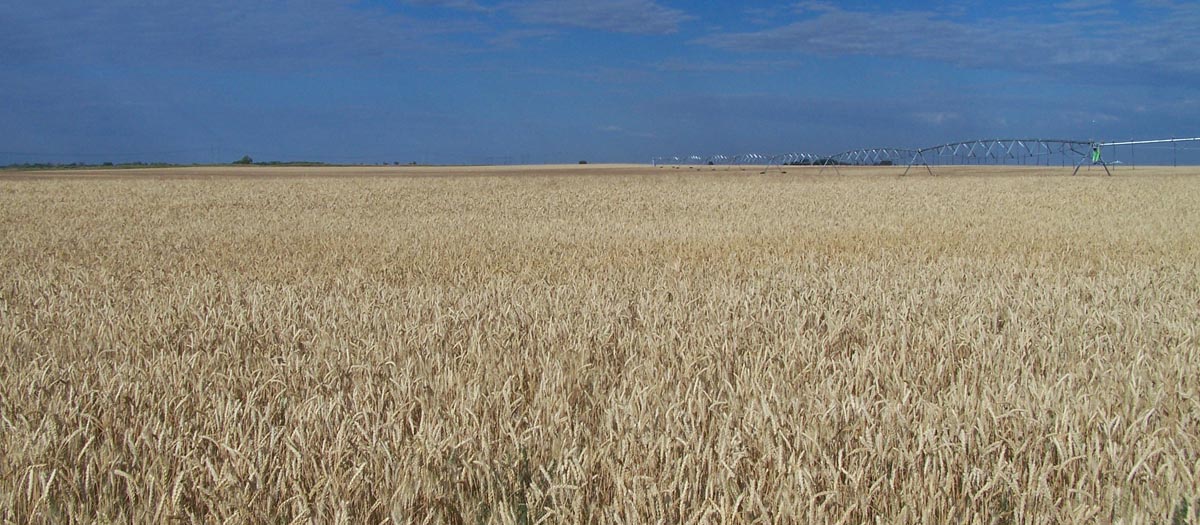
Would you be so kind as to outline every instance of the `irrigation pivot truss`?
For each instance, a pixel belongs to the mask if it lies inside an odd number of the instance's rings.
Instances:
[[[1068,158],[1086,156],[1085,151],[1092,146],[1094,142],[1063,139],[1034,139],[982,139],[954,142],[913,150],[906,167],[905,174],[915,165],[923,165],[932,174],[930,166],[930,157],[937,164],[991,164],[1013,162],[1035,165],[1050,165],[1056,157],[1065,165]]]
[[[909,161],[917,150],[898,148],[884,147],[882,148],[867,148],[851,150],[839,153],[830,157],[834,164],[859,165],[891,165]]]
[[[735,155],[716,154],[704,156],[697,155],[665,156],[652,158],[653,166],[666,165],[689,166],[703,165],[722,166],[766,165],[770,163],[774,157],[755,153],[746,153]]]
[[[1160,144],[1176,144],[1186,142],[1200,142],[1200,137],[1116,142],[1105,142],[1056,139],[996,139],[951,143],[918,150],[906,168],[905,174],[920,161],[932,175],[926,152],[939,157],[947,156],[966,159],[970,164],[970,159],[982,159],[994,162],[999,161],[1003,162],[1013,159],[1029,164],[1041,165],[1044,158],[1045,165],[1050,165],[1052,159],[1056,157],[1062,159],[1064,166],[1068,157],[1077,157],[1072,175],[1076,175],[1084,164],[1102,166],[1108,175],[1112,175],[1108,164],[1102,157],[1103,148],[1113,148],[1121,146]]]
[[[1104,160],[1102,154],[1105,148],[1161,144],[1200,143],[1200,137],[1104,142],[1063,139],[1015,138],[980,139],[947,143],[920,148],[879,147],[854,149],[831,155],[821,155],[810,153],[789,153],[770,155],[754,153],[727,155],[655,157],[653,165],[671,164],[678,165],[752,165],[765,166],[763,173],[773,168],[783,170],[785,166],[816,166],[836,168],[841,165],[860,166],[905,166],[904,176],[915,166],[923,166],[932,175],[932,165],[1010,164],[1051,166],[1057,163],[1063,166],[1073,165],[1075,175],[1083,165],[1101,165],[1110,176],[1109,163]]]

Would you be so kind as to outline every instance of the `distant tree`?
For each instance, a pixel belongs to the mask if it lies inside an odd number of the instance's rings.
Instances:
[[[240,159],[233,162],[233,164],[244,165],[248,165],[253,164],[253,159],[249,155],[245,155]]]
[[[584,160],[582,160],[578,162],[580,163],[578,164],[583,165],[588,164],[588,161]]]

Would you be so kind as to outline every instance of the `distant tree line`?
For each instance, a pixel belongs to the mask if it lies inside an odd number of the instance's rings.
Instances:
[[[181,164],[158,162],[148,162],[137,161],[133,162],[114,163],[112,162],[94,163],[82,163],[78,162],[66,163],[51,163],[47,162],[33,163],[14,163],[2,166],[2,169],[19,170],[62,169],[116,168],[170,167],[177,166],[181,166]]]
[[[151,162],[135,161],[116,163],[112,162],[92,163],[73,162],[69,163],[37,162],[13,163],[1,166],[0,169],[9,170],[54,170],[77,169],[116,168],[155,168],[212,165],[199,163],[185,164],[162,162]],[[325,162],[311,161],[279,161],[255,162],[247,156],[230,164],[239,165],[280,166],[326,166]]]

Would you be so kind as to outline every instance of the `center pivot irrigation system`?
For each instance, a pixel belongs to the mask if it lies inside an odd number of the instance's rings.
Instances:
[[[887,147],[854,149],[831,155],[820,155],[809,153],[789,153],[770,155],[751,153],[736,155],[683,156],[657,157],[652,160],[652,165],[765,166],[762,173],[774,168],[782,169],[786,166],[813,166],[830,167],[837,170],[839,166],[905,166],[905,175],[915,166],[924,166],[932,176],[932,165],[986,165],[1014,163],[1024,165],[1074,165],[1074,176],[1084,166],[1101,165],[1108,175],[1112,174],[1102,155],[1104,148],[1161,144],[1200,143],[1199,137],[1105,142],[1058,139],[988,139],[954,142],[916,149]]]

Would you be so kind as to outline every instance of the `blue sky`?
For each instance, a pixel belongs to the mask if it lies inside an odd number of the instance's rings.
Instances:
[[[1109,140],[1182,136],[1200,129],[1200,3],[1164,0],[1032,2],[757,2],[634,0],[366,0],[155,2],[113,0],[103,1],[10,2],[0,15],[0,163],[125,161],[226,162],[248,153],[257,160],[318,160],[349,163],[405,162],[452,163],[513,162],[646,162],[659,155],[797,151],[827,153],[868,146],[917,147],[960,139],[1033,136]]]

